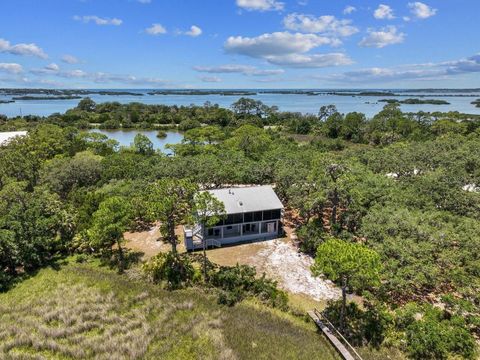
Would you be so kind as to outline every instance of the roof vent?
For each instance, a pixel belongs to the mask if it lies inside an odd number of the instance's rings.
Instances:
[[[242,201],[238,201],[239,206],[243,206],[243,202]]]

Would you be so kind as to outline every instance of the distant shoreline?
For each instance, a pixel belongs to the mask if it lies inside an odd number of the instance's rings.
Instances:
[[[480,88],[462,89],[448,89],[444,88],[434,89],[377,89],[373,90],[365,89],[254,89],[106,89],[102,90],[98,89],[70,89],[18,88],[0,88],[0,96],[20,97],[10,99],[12,100],[57,100],[79,98],[82,96],[97,95],[116,96],[152,96],[167,95],[190,96],[214,95],[227,96],[257,96],[263,94],[294,95],[320,96],[325,95],[335,96],[370,97],[427,97],[431,96],[442,97],[474,97],[478,98],[480,95]],[[31,95],[38,95],[36,99]]]

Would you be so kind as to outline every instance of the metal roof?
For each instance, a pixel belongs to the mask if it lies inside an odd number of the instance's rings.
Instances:
[[[230,214],[250,212],[268,210],[283,209],[283,206],[281,202],[270,185],[264,186],[253,186],[249,187],[227,188],[211,190],[208,190],[211,194],[224,203],[226,213]]]

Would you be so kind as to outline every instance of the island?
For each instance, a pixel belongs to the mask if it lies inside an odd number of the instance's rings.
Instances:
[[[5,88],[1,88],[0,93],[2,95],[13,96],[30,96],[34,95],[49,96],[79,96],[92,95],[97,94],[98,95],[121,96],[144,96],[144,93],[140,92],[136,92],[117,90],[99,90],[77,89],[39,89],[23,88],[17,89]]]
[[[147,93],[150,95],[190,95],[188,96],[196,95],[211,95],[232,96],[252,96],[257,95],[257,92],[253,91],[229,90],[156,90]]]
[[[397,95],[392,92],[388,91],[360,91],[356,92],[352,91],[344,91],[346,92],[340,91],[337,91],[333,92],[326,92],[325,95],[344,96],[376,96],[374,97],[381,96],[395,96]]]
[[[480,107],[480,99],[478,99],[470,103],[472,104],[476,106],[476,107]]]
[[[13,97],[12,100],[23,100],[27,101],[36,100],[65,100],[82,99],[82,96],[66,95],[68,96],[21,96]]]
[[[394,103],[400,104],[417,105],[423,104],[438,105],[450,105],[450,103],[444,100],[432,99],[424,99],[411,98],[403,100],[393,99],[383,99],[379,100],[379,102],[383,102],[391,104]]]

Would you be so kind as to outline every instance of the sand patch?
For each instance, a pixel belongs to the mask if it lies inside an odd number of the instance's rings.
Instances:
[[[258,253],[259,257],[264,258],[264,267],[266,275],[278,281],[280,287],[292,293],[306,295],[317,301],[336,299],[341,296],[340,291],[331,281],[316,277],[312,275],[310,268],[313,263],[313,259],[307,255],[298,252],[295,246],[288,242],[277,240],[264,242],[265,248]]]

